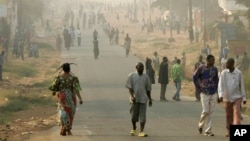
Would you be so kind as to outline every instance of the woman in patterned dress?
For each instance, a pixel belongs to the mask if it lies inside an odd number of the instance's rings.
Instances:
[[[52,92],[53,95],[56,95],[58,104],[60,118],[61,124],[61,128],[60,135],[65,136],[67,132],[68,134],[69,135],[73,135],[71,131],[74,117],[76,111],[77,101],[76,97],[78,97],[80,105],[81,104],[83,103],[80,93],[81,87],[78,78],[71,73],[70,68],[70,63],[64,63],[58,70],[62,69],[63,73],[61,73],[56,77],[55,78],[52,84],[49,88]]]

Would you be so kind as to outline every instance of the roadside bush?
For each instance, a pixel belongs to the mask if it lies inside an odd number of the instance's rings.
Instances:
[[[15,76],[24,77],[30,77],[34,76],[39,72],[34,68],[36,67],[30,67],[33,65],[25,64],[14,64],[8,63],[10,64],[6,64],[6,66],[2,69],[6,72],[7,72],[17,75]]]
[[[4,105],[0,106],[0,112],[1,110],[0,117],[0,124],[3,124],[10,120],[9,117],[11,117],[12,114],[16,112],[29,109],[35,106],[42,106],[46,105],[46,106],[54,104],[54,103],[51,97],[46,97],[29,94],[26,95],[28,96],[20,96],[12,95],[8,97],[7,96],[8,100]]]
[[[48,43],[38,42],[37,44],[39,49],[44,49],[49,51],[53,50],[54,51],[55,50],[53,46],[52,45]]]

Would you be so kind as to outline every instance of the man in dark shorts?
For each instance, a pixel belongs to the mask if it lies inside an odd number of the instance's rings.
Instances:
[[[136,122],[140,121],[140,133],[137,135],[140,137],[146,137],[147,135],[148,134],[144,133],[144,129],[146,121],[146,113],[147,103],[149,100],[149,104],[150,108],[152,106],[151,91],[151,85],[150,80],[147,74],[143,74],[144,67],[143,63],[140,62],[136,64],[136,72],[133,72],[128,75],[128,79],[126,83],[126,87],[129,89],[131,106],[130,112],[131,114],[131,119],[133,127],[133,128],[130,132],[131,136],[134,136],[136,133],[137,126],[136,128]]]

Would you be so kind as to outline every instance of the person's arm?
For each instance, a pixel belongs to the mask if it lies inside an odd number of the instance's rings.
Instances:
[[[147,91],[147,95],[149,100],[149,107],[153,106],[152,105],[152,104],[151,91]]]
[[[193,75],[193,82],[196,88],[199,89],[198,80],[199,78],[198,77],[200,74],[200,68],[201,70],[200,65],[195,71]]]
[[[223,102],[223,90],[224,92],[223,87],[224,89],[223,85],[224,81],[223,82],[224,78],[224,73],[221,73],[221,74],[218,85],[218,99],[219,97],[218,102]]]
[[[77,91],[76,94],[79,100],[79,103],[82,104],[83,102],[82,98],[79,91]]]
[[[241,72],[240,74],[240,89],[243,101],[243,104],[246,104],[246,95],[244,85],[244,80]]]
[[[134,93],[133,89],[129,88],[129,92],[132,104],[133,103],[135,103],[135,100]]]

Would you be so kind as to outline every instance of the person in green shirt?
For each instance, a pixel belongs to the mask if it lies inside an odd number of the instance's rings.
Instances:
[[[182,68],[180,63],[181,63],[180,59],[177,59],[176,64],[174,64],[171,68],[171,76],[175,84],[176,88],[176,92],[172,99],[176,101],[180,101],[180,92],[181,88],[182,72]]]

